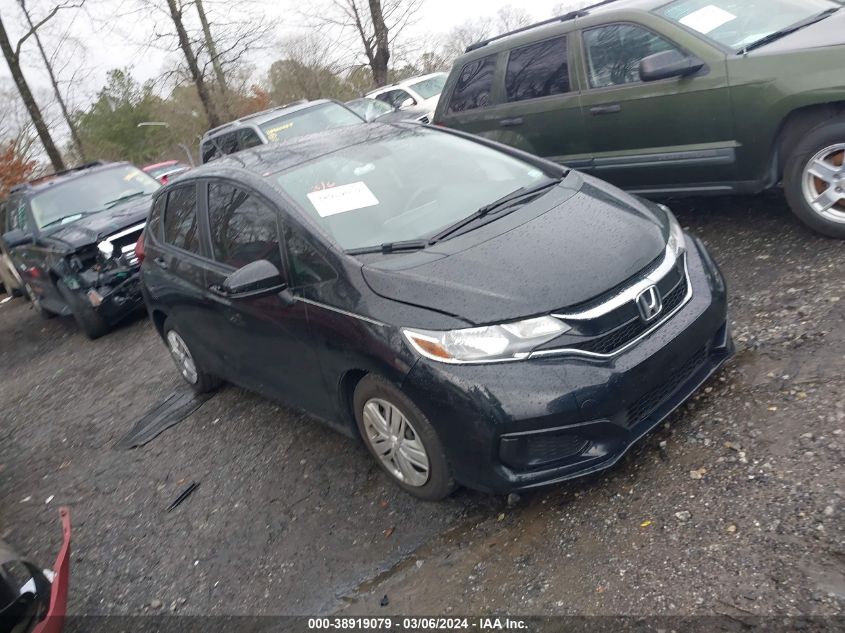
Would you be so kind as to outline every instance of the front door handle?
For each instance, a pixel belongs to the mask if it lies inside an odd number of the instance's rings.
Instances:
[[[589,110],[593,116],[599,116],[620,113],[622,109],[621,105],[617,104],[611,104],[613,105],[597,106],[593,107]]]
[[[516,117],[518,118],[502,119],[500,122],[500,127],[515,127],[519,126],[523,124],[523,117]]]
[[[169,269],[168,268],[168,264],[165,259],[161,257],[158,257],[154,259],[154,261],[159,267],[165,270]]]

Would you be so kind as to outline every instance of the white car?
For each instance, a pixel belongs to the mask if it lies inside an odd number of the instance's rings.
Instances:
[[[411,78],[386,86],[370,92],[364,96],[385,102],[395,109],[403,110],[408,109],[422,109],[427,113],[428,119],[432,118],[447,78],[447,73],[435,73]]]

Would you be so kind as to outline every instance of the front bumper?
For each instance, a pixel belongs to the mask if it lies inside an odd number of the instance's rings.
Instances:
[[[557,356],[511,363],[481,365],[446,365],[421,359],[407,376],[403,388],[438,431],[456,480],[469,487],[490,492],[507,492],[550,484],[605,469],[616,463],[626,451],[685,401],[730,358],[734,350],[728,327],[726,289],[722,274],[701,243],[690,236],[688,262],[693,298],[662,326],[629,349],[609,360]]]
[[[86,295],[84,299],[93,305],[89,294],[89,290],[94,290],[99,296],[99,305],[94,305],[94,309],[109,323],[114,323],[134,312],[143,308],[144,302],[140,285],[140,269],[135,269],[126,277],[114,285],[103,285],[79,291]]]

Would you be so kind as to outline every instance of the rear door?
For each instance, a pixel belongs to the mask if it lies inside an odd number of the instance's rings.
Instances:
[[[289,293],[253,298],[232,298],[215,291],[232,272],[252,262],[263,259],[271,262],[289,279],[288,266],[284,257],[278,210],[268,199],[241,184],[225,180],[214,180],[207,183],[207,199],[208,223],[213,264],[207,271],[208,296],[213,305],[214,321],[214,339],[207,343],[220,348],[230,363],[229,374],[231,380],[251,389],[301,408],[315,410],[314,398],[324,398],[325,393],[316,354],[310,341],[306,305],[292,299]]]
[[[722,184],[734,180],[736,147],[732,111],[724,53],[653,16],[649,26],[631,21],[602,24],[582,30],[584,89],[582,101],[595,175],[622,187],[643,193],[659,192],[682,192],[692,185],[709,182],[716,192]],[[706,63],[706,67],[696,75],[643,83],[639,76],[640,61],[649,55],[675,49],[687,56],[695,55]]]

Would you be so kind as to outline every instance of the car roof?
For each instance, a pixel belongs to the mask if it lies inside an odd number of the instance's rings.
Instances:
[[[465,54],[458,58],[452,68],[460,68],[465,62],[484,57],[525,44],[540,40],[547,36],[551,37],[559,33],[561,25],[570,25],[569,29],[573,29],[578,19],[590,16],[600,16],[620,10],[650,12],[671,2],[671,0],[602,0],[581,9],[574,10],[565,14],[488,38],[472,44],[466,50]]]
[[[160,163],[149,164],[141,168],[144,171],[146,171],[163,167],[173,166],[179,164],[179,160],[167,160],[169,161],[158,162]]]
[[[327,155],[342,149],[370,142],[392,138],[411,131],[424,131],[435,133],[432,128],[409,122],[395,123],[366,123],[336,128],[298,137],[285,141],[261,145],[225,156],[193,169],[189,173],[188,179],[216,176],[224,176],[228,173],[246,171],[263,178]]]
[[[34,179],[28,182],[15,185],[10,189],[10,194],[22,193],[25,194],[37,194],[61,184],[80,179],[92,174],[101,172],[119,166],[132,166],[127,162],[110,162],[96,161]]]
[[[416,76],[399,81],[389,85],[384,86],[369,92],[364,95],[365,98],[369,98],[374,95],[377,95],[394,89],[407,87],[424,80],[447,74],[443,72],[436,72],[424,75]]]
[[[338,103],[329,99],[319,99],[319,100],[296,102],[289,104],[272,108],[234,120],[212,129],[205,133],[202,140],[204,141],[211,137],[215,137],[223,133],[233,131],[246,126],[259,125],[265,123],[278,117],[308,109],[312,107],[328,103]]]

